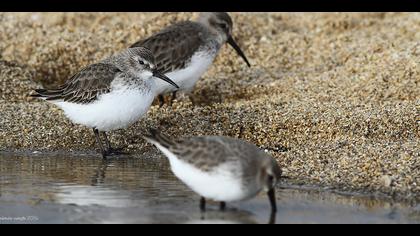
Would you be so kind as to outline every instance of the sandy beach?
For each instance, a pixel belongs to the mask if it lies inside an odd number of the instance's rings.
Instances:
[[[170,136],[209,135],[226,135],[250,141],[265,149],[276,158],[287,176],[298,183],[335,188],[347,191],[363,191],[410,199],[420,199],[420,13],[232,13],[234,24],[233,35],[253,65],[249,69],[230,47],[224,46],[212,67],[198,83],[192,95],[194,104],[186,97],[181,97],[171,106],[153,106],[146,117],[127,129],[111,132],[111,142],[134,154],[140,155],[154,149],[141,138],[149,127],[159,128]],[[113,54],[169,24],[190,18],[193,14],[185,13],[0,13],[0,151],[57,151],[74,152],[95,151],[94,137],[90,129],[72,124],[56,106],[27,97],[33,88],[57,86],[83,67]]]

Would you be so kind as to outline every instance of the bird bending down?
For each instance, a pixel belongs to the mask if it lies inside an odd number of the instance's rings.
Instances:
[[[176,141],[162,135],[159,131],[152,129],[149,134],[145,136],[146,140],[153,144],[168,157],[173,173],[182,181],[195,192],[201,196],[200,205],[200,210],[205,211],[206,198],[220,202],[220,209],[224,210],[227,202],[247,200],[257,195],[260,191],[264,190],[267,194],[271,205],[272,212],[276,212],[277,208],[275,198],[275,186],[281,177],[282,171],[275,160],[253,144],[234,138],[219,136],[206,136],[186,138],[182,138]]]

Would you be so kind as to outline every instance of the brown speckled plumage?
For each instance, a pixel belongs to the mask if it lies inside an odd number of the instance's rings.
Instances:
[[[196,22],[189,21],[185,21],[170,26],[146,39],[138,41],[131,46],[131,48],[136,47],[145,47],[152,51],[156,58],[158,70],[164,73],[167,73],[175,70],[184,68],[193,55],[206,40],[208,33],[205,27]]]
[[[61,100],[67,102],[82,104],[87,104],[95,101],[100,95],[111,92],[111,83],[117,78],[124,80],[129,84],[133,84],[132,80],[136,80],[135,69],[140,66],[137,58],[141,58],[148,62],[154,64],[155,61],[153,56],[149,50],[139,47],[135,48],[129,49],[105,59],[99,63],[93,64],[86,67],[74,75],[63,85],[56,89],[35,89],[36,94],[32,95],[34,97],[39,97],[44,98],[47,100]],[[140,80],[137,81],[137,86],[142,86]]]
[[[180,159],[204,171],[210,171],[223,164],[229,163],[240,168],[232,168],[232,170],[242,170],[237,174],[245,178],[249,176],[253,178],[258,172],[260,168],[268,163],[273,164],[278,180],[281,175],[281,171],[274,159],[253,144],[242,140],[229,137],[219,136],[198,136],[194,137],[180,138],[175,141],[153,129],[149,131],[151,134],[145,137],[149,139],[157,142],[176,155]]]
[[[37,94],[34,96],[41,97],[46,97],[46,100],[62,100],[68,102],[87,104],[97,99],[96,98],[102,94],[109,92],[111,83],[114,79],[122,71],[113,65],[100,63],[88,66],[73,76],[63,85],[59,88],[50,90],[40,89],[35,90]]]

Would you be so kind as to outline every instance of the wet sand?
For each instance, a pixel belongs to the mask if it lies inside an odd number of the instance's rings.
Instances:
[[[194,106],[187,97],[179,98],[173,107],[153,107],[145,118],[126,130],[112,132],[111,140],[116,146],[123,147],[136,156],[155,150],[141,138],[148,127],[157,127],[169,135],[227,135],[248,140],[269,151],[278,161],[286,175],[298,183],[358,192],[377,193],[404,199],[419,199],[420,187],[420,111],[420,13],[272,13],[232,13],[235,25],[234,35],[253,66],[249,69],[230,47],[225,46],[212,67],[199,82],[193,96]],[[0,138],[0,150],[17,151],[51,151],[91,153],[95,151],[94,138],[89,129],[71,124],[59,109],[50,104],[30,99],[26,95],[35,87],[49,87],[58,85],[83,66],[96,61],[126,47],[145,36],[172,22],[189,18],[190,14],[160,13],[1,13],[0,18]]]

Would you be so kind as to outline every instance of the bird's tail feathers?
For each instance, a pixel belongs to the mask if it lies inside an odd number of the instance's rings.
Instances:
[[[31,97],[40,98],[46,100],[56,100],[61,99],[62,90],[57,89],[55,90],[39,89],[35,89],[34,92],[36,92],[29,95]]]
[[[154,144],[158,144],[168,149],[175,144],[174,142],[170,140],[170,138],[162,134],[161,133],[159,130],[152,128],[149,129],[149,134],[144,135],[144,138],[148,141]]]

